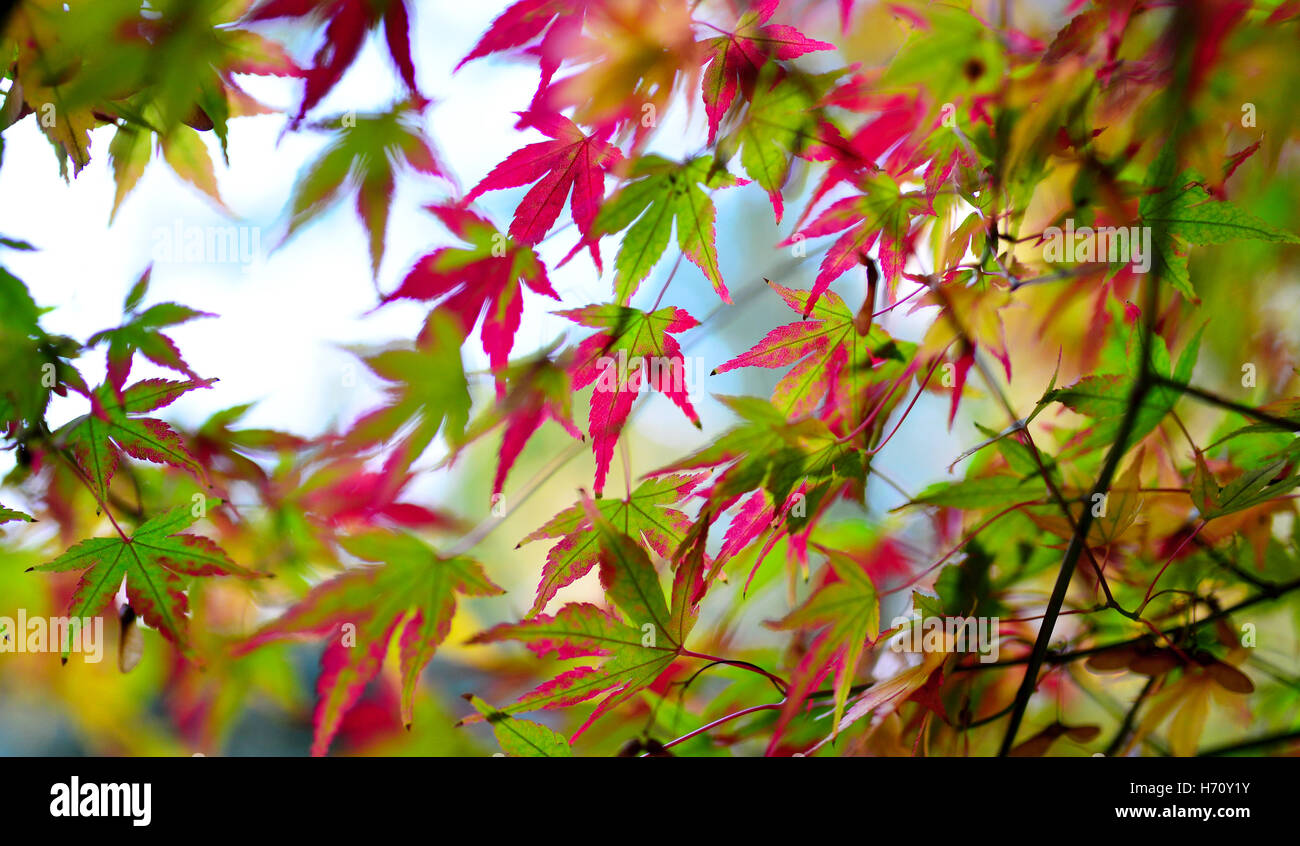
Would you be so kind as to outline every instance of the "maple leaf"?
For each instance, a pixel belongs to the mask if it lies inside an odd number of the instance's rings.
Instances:
[[[197,428],[190,440],[190,449],[196,460],[214,475],[222,475],[262,483],[268,479],[266,471],[248,453],[271,453],[305,448],[305,439],[278,430],[262,428],[233,428],[251,409],[253,404],[243,404],[215,412]]]
[[[382,523],[409,528],[438,529],[452,529],[459,525],[456,520],[415,503],[399,501],[399,496],[415,477],[410,471],[410,457],[401,447],[391,452],[378,472],[364,470],[365,462],[360,459],[344,459],[315,475],[309,485],[304,486],[303,507],[313,516],[332,528],[355,526],[372,527]]]
[[[880,85],[890,87],[921,86],[934,104],[954,102],[960,97],[993,90],[1002,82],[1005,60],[997,34],[969,10],[948,4],[897,4],[891,8],[915,26],[880,78]]]
[[[138,54],[128,48],[137,40],[124,36],[141,23],[140,9],[121,3],[57,3],[52,0],[32,0],[23,4],[22,14],[5,14],[5,48],[13,63],[6,74],[14,80],[6,98],[4,123],[5,127],[26,114],[38,114],[34,121],[56,151],[62,176],[66,179],[69,161],[76,177],[90,161],[91,131],[109,118],[96,107],[102,106],[112,85],[118,98],[141,83],[134,60]],[[122,38],[105,38],[105,33],[122,33]],[[114,59],[118,67],[108,65]]]
[[[633,539],[615,529],[589,498],[583,504],[598,537],[600,580],[608,598],[627,619],[589,603],[569,603],[553,615],[539,615],[523,622],[500,624],[474,637],[470,642],[479,644],[513,640],[521,641],[540,658],[553,653],[560,659],[604,657],[602,664],[567,670],[500,710],[508,714],[573,705],[604,695],[592,714],[570,739],[575,740],[598,718],[652,684],[670,668],[683,649],[682,644],[694,621],[688,610],[699,598],[677,588],[676,581],[690,576],[688,568],[679,567],[674,587],[672,607],[666,600],[656,572],[645,551]]]
[[[34,522],[35,518],[22,512],[4,506],[0,506],[0,523],[4,523],[16,521],[30,522]]]
[[[47,333],[40,325],[41,310],[22,281],[0,267],[0,432],[10,436],[21,431],[33,421],[43,420],[52,395],[66,396],[68,386],[85,395],[91,393],[71,361],[79,355],[83,347],[73,339]]]
[[[1254,466],[1242,468],[1242,473],[1225,486],[1219,486],[1200,452],[1195,453],[1196,465],[1190,487],[1192,499],[1204,521],[1241,511],[1266,502],[1288,492],[1300,484],[1300,469],[1296,460],[1300,450],[1293,444],[1283,451],[1267,457]]]
[[[365,115],[349,114],[313,124],[314,128],[332,130],[337,136],[305,171],[295,184],[291,201],[291,213],[286,240],[332,205],[341,193],[356,192],[356,209],[368,231],[372,274],[377,277],[385,249],[385,239],[396,176],[403,167],[424,174],[448,179],[419,123],[419,112],[409,104],[397,104],[387,112]]]
[[[504,753],[511,757],[572,757],[572,749],[567,739],[544,725],[514,717],[493,707],[478,697],[465,693],[464,697],[491,726],[494,734]]]
[[[127,597],[133,609],[146,623],[155,628],[187,657],[194,657],[188,638],[186,619],[188,610],[184,578],[232,575],[248,578],[258,575],[235,564],[219,546],[207,537],[180,533],[194,523],[198,516],[193,507],[187,505],[159,514],[140,525],[130,537],[93,538],[80,542],[61,555],[28,571],[50,572],[84,571],[68,605],[66,616],[79,619],[96,616],[109,606],[125,580]],[[207,501],[206,508],[216,507],[220,501]]]
[[[770,536],[755,557],[755,567],[745,585],[746,594],[759,565],[779,540],[779,533],[769,531],[779,523],[784,515],[778,512],[781,503],[770,502],[764,490],[757,490],[737,508],[728,527],[716,560],[721,566],[751,547],[754,542],[766,532]],[[796,491],[796,497],[800,494],[806,495],[806,483]]]
[[[401,679],[401,720],[409,727],[413,719],[414,698],[421,673],[448,635],[457,606],[457,596],[480,597],[499,595],[504,592],[488,579],[479,563],[464,557],[444,558],[418,538],[405,533],[371,532],[341,538],[339,544],[349,553],[362,560],[382,564],[353,569],[318,585],[281,617],[258,630],[237,648],[242,653],[281,638],[303,635],[330,637],[322,657],[314,724],[313,755],[324,756],[344,716],[381,669],[392,639],[397,638]]]
[[[1300,236],[1273,226],[1225,200],[1218,200],[1194,172],[1188,172],[1175,180],[1173,170],[1176,165],[1172,148],[1167,146],[1151,167],[1148,178],[1148,193],[1141,199],[1139,209],[1142,222],[1147,225],[1157,224],[1165,237],[1154,245],[1155,253],[1152,270],[1161,274],[1161,279],[1170,283],[1191,302],[1199,303],[1188,271],[1188,253],[1191,246],[1217,245],[1243,239],[1292,244],[1300,243]]]
[[[567,53],[567,48],[582,30],[586,13],[593,0],[519,0],[499,15],[472,49],[456,66],[453,73],[473,60],[494,54],[522,48],[536,39],[538,44],[525,52],[537,55],[540,61],[541,75],[537,95],[547,88]]]
[[[816,303],[813,293],[793,290],[765,279],[791,309],[813,318],[773,329],[756,346],[719,366],[713,372],[717,374],[743,367],[775,368],[796,365],[776,384],[771,402],[793,420],[816,412],[822,403],[846,406],[839,409],[854,416],[864,390],[884,379],[898,376],[915,345],[896,341],[875,323],[865,336],[859,332],[855,316],[838,296],[829,291]]]
[[[247,21],[260,21],[287,18],[323,18],[328,20],[324,33],[324,41],[314,54],[313,65],[306,73],[304,93],[295,120],[300,120],[326,96],[341,79],[358,55],[368,32],[382,22],[389,54],[411,94],[420,103],[426,102],[419,90],[411,55],[408,0],[265,0],[248,14]]]
[[[1139,334],[1136,329],[1131,335],[1125,372],[1096,374],[1084,377],[1072,385],[1050,391],[1042,399],[1046,402],[1057,402],[1076,412],[1092,419],[1089,435],[1079,443],[1080,449],[1090,449],[1098,445],[1111,443],[1121,424],[1134,382],[1139,376],[1141,348]],[[1182,394],[1178,389],[1163,385],[1156,385],[1147,392],[1135,418],[1127,443],[1130,449],[1155,428],[1173,409]],[[1196,365],[1203,327],[1186,346],[1172,370],[1167,345],[1159,335],[1153,335],[1151,347],[1151,368],[1154,375],[1186,385]]]
[[[938,482],[928,486],[914,497],[907,505],[925,505],[963,509],[992,508],[1015,502],[1026,503],[1042,499],[1046,494],[1046,489],[1034,479],[1018,475],[999,474],[990,476],[970,477],[954,482]]]
[[[129,85],[120,80],[116,90],[139,88],[136,94],[125,98],[110,95],[107,102],[96,103],[109,114],[116,114],[132,128],[153,131],[164,144],[182,124],[200,132],[213,131],[228,164],[228,123],[231,118],[268,111],[242,90],[235,78],[237,74],[288,77],[301,77],[302,71],[281,45],[237,24],[235,19],[251,4],[221,0],[163,0],[148,12],[138,9],[116,28],[119,50],[125,50],[135,62],[118,57],[125,67],[121,72],[139,76]],[[162,79],[149,71],[144,58],[185,69]],[[81,87],[95,93],[111,83],[88,79]],[[117,69],[99,69],[111,80]],[[71,94],[75,100],[83,93],[75,87]],[[119,193],[130,188],[118,182]],[[119,4],[125,11],[130,4]]]
[[[815,77],[786,71],[770,62],[760,72],[751,101],[739,125],[729,138],[719,141],[719,150],[739,148],[741,164],[748,176],[767,191],[778,223],[783,217],[784,203],[781,191],[790,173],[792,156],[804,154],[818,138],[819,114],[818,104],[839,72]],[[719,152],[719,158],[724,160],[728,157]]]
[[[690,9],[684,0],[604,0],[586,3],[580,26],[572,25],[558,34],[553,27],[542,52],[544,77],[547,71],[547,60],[557,64],[564,60],[581,70],[545,85],[534,99],[533,108],[556,112],[572,109],[573,120],[580,124],[608,129],[627,122],[638,136],[643,136],[656,125],[676,89],[692,90],[699,67],[698,46],[695,41]]]
[[[952,378],[949,427],[955,419],[969,372],[975,363],[975,354],[980,347],[989,351],[1002,363],[1007,379],[1011,379],[1011,364],[1000,314],[1012,301],[1011,292],[998,284],[963,270],[951,274],[939,284],[931,284],[929,290],[917,302],[913,310],[935,305],[941,309],[928,330],[920,348],[922,357],[942,356],[955,347]]]
[[[604,194],[605,173],[622,160],[621,151],[607,142],[612,126],[588,135],[569,119],[557,113],[520,112],[520,126],[534,128],[552,140],[528,145],[510,155],[481,180],[462,202],[467,205],[483,193],[535,183],[519,203],[509,230],[512,237],[526,244],[536,244],[548,233],[558,217],[566,199],[572,194],[570,205],[572,217],[582,235],[589,236]],[[601,260],[593,242],[591,249],[598,267]]]
[[[1111,65],[1121,45],[1124,31],[1135,5],[1127,0],[1115,2],[1102,3],[1075,16],[1055,36],[1043,57],[1044,64],[1058,63],[1069,54],[1087,56],[1091,51],[1101,49],[1106,61],[1099,70],[1098,79],[1104,84],[1109,84]]]
[[[663,394],[684,412],[693,425],[700,426],[698,415],[691,404],[685,383],[685,363],[678,341],[671,336],[699,325],[684,309],[669,307],[648,313],[628,307],[615,305],[592,305],[579,309],[556,312],[581,325],[602,330],[581,341],[576,350],[571,370],[574,392],[594,383],[588,430],[596,459],[595,494],[601,495],[612,459],[615,444],[642,384]]]
[[[1154,696],[1137,728],[1132,743],[1138,743],[1164,721],[1169,720],[1168,733],[1170,752],[1175,756],[1186,757],[1195,755],[1211,709],[1212,702],[1217,701],[1228,707],[1239,706],[1241,696],[1254,692],[1255,687],[1250,678],[1235,667],[1246,659],[1246,649],[1237,644],[1222,661],[1203,651],[1192,653],[1190,662],[1176,657],[1172,663],[1183,668],[1181,677]]]
[[[883,168],[891,174],[906,175],[920,165],[921,153],[912,134],[920,127],[923,116],[923,104],[919,98],[902,95],[885,96],[870,96],[855,104],[857,110],[877,110],[879,114],[856,130],[851,137],[846,138],[838,127],[828,121],[821,124],[819,139],[807,153],[810,158],[831,162],[826,172],[809,198],[806,208],[795,228],[801,229],[822,198],[838,185],[846,181],[856,183],[863,173],[873,173],[881,168],[876,161],[885,156]],[[940,181],[940,174],[927,175],[927,189],[932,179]]]
[[[70,449],[78,467],[101,498],[106,496],[119,459],[119,450],[134,458],[184,469],[203,480],[205,472],[189,453],[180,435],[163,421],[138,415],[167,406],[189,390],[210,387],[214,380],[180,382],[160,379],[149,379],[135,383],[119,393],[108,383],[101,385],[91,396],[91,411],[70,421],[54,433],[57,442]]]
[[[876,588],[868,572],[870,559],[860,561],[842,552],[818,546],[827,561],[817,588],[805,602],[781,620],[768,625],[777,630],[808,628],[822,629],[799,664],[773,737],[773,745],[780,738],[782,726],[802,710],[808,696],[833,669],[836,673],[832,727],[836,731],[843,715],[857,667],[865,648],[876,640],[880,633],[880,603]],[[885,539],[872,551],[871,558],[901,554],[892,543]]]
[[[738,91],[743,91],[746,99],[752,98],[754,82],[759,71],[769,59],[788,60],[811,52],[835,49],[834,45],[808,38],[793,27],[785,25],[766,25],[777,9],[781,0],[761,0],[739,17],[734,30],[704,41],[705,71],[701,89],[709,124],[708,144],[714,143],[719,123],[732,105]]]
[[[506,366],[515,335],[522,319],[524,286],[538,294],[560,301],[548,279],[545,265],[532,248],[504,236],[485,219],[458,205],[434,205],[427,207],[453,234],[470,244],[470,248],[444,247],[421,258],[396,290],[384,297],[381,305],[400,299],[431,300],[442,299],[437,309],[455,315],[464,334],[472,330],[481,313],[485,313],[481,333],[483,346],[493,370],[500,370]],[[499,374],[497,382],[499,398],[504,396],[504,380]]]
[[[572,421],[572,398],[571,381],[566,365],[551,361],[547,354],[540,354],[529,360],[509,364],[502,376],[508,387],[504,398],[486,408],[467,428],[463,440],[453,445],[456,452],[501,424],[504,428],[492,493],[499,494],[515,461],[535,432],[548,420],[556,421],[571,437],[582,440],[582,433]]]
[[[890,174],[880,173],[860,176],[855,185],[862,194],[836,201],[794,237],[811,238],[833,234],[847,229],[829,249],[821,264],[807,306],[812,306],[831,283],[852,267],[867,262],[869,250],[879,241],[880,269],[884,282],[892,288],[902,273],[910,245],[911,218],[925,208],[925,198],[913,192],[904,194]],[[793,238],[782,243],[788,245],[795,242]]]
[[[441,429],[449,442],[460,441],[469,413],[470,401],[460,353],[463,335],[453,319],[436,309],[429,317],[415,348],[388,349],[363,359],[369,369],[388,383],[386,404],[362,416],[342,438],[344,448],[371,447],[387,441],[409,425],[410,431],[403,437],[403,447],[411,458],[419,457]]]
[[[213,131],[226,155],[229,119],[267,110],[240,88],[236,74],[296,76],[300,71],[280,46],[233,23],[242,8],[222,0],[165,0],[145,6],[129,3],[68,3],[32,0],[12,24],[19,50],[15,86],[10,92],[11,105],[25,99],[31,110],[41,110],[40,125],[58,152],[62,165],[71,160],[75,174],[90,160],[90,130],[103,123],[116,125],[109,147],[117,189],[110,222],[151,161],[154,137],[175,174],[206,193],[223,209],[209,157],[200,132]]]
[[[147,293],[152,271],[151,267],[146,270],[128,293],[123,306],[124,322],[116,328],[98,332],[88,340],[87,345],[91,347],[107,341],[107,367],[108,383],[120,391],[130,373],[134,354],[138,352],[154,364],[181,373],[196,382],[201,381],[185,361],[173,340],[159,330],[183,324],[195,319],[216,316],[174,303],[159,303],[140,312],[139,307]]]
[[[757,398],[714,395],[744,421],[698,451],[653,472],[651,476],[701,469],[715,469],[715,479],[706,494],[706,507],[713,515],[732,505],[743,494],[762,488],[773,503],[777,503],[790,531],[801,529],[832,492],[862,479],[863,465],[860,451],[851,444],[842,442],[821,419],[811,418],[791,422],[769,402]],[[794,496],[802,496],[806,509],[793,509]]]
[[[644,481],[624,499],[596,501],[596,507],[602,516],[624,534],[645,542],[648,548],[665,558],[671,557],[689,531],[691,522],[685,513],[672,507],[688,496],[704,474],[665,476]],[[538,540],[561,538],[548,553],[530,616],[539,614],[559,590],[585,575],[598,563],[601,547],[591,519],[581,501],[556,515],[521,541],[519,546]]]
[[[712,156],[702,156],[680,164],[655,155],[646,155],[637,159],[631,169],[628,182],[602,206],[594,224],[596,238],[630,227],[624,236],[616,259],[615,294],[619,303],[626,304],[663,255],[675,222],[678,244],[683,254],[702,271],[724,302],[731,303],[730,295],[721,276],[716,245],[715,209],[710,196],[701,189],[700,184],[711,190],[738,184],[737,179],[715,165]]]
[[[818,748],[867,715],[885,706],[892,706],[891,711],[895,710],[925,688],[936,674],[941,674],[951,654],[943,648],[952,645],[946,642],[943,647],[925,651],[919,664],[906,667],[890,678],[877,681],[855,698],[837,723],[837,728],[814,748]]]
[[[236,74],[298,78],[303,73],[280,45],[248,30],[232,26],[231,18],[238,10],[222,0],[202,0],[190,3],[164,3],[161,19],[141,19],[131,31],[138,48],[152,62],[167,62],[185,66],[191,75],[157,80],[146,73],[142,92],[127,100],[99,104],[109,113],[122,118],[108,149],[117,186],[110,224],[128,194],[134,189],[150,160],[150,133],[155,137],[165,160],[176,175],[206,194],[224,211],[211,160],[201,134],[211,130],[218,140],[224,161],[229,164],[228,140],[230,119],[271,112],[246,93],[236,81]]]

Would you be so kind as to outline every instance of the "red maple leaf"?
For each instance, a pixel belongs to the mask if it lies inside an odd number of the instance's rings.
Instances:
[[[566,199],[572,191],[571,209],[574,221],[584,236],[589,234],[603,196],[605,173],[622,160],[621,151],[605,141],[613,129],[612,125],[589,135],[567,118],[557,113],[520,112],[520,125],[534,128],[553,140],[527,145],[509,156],[489,173],[463,201],[467,204],[487,191],[505,189],[535,183],[520,202],[510,228],[511,236],[527,244],[536,244],[545,236],[557,219]],[[599,254],[593,241],[592,252],[599,268]]]
[[[254,21],[315,16],[329,21],[325,30],[325,40],[313,56],[313,66],[306,71],[304,96],[295,119],[300,120],[332,90],[356,58],[368,32],[382,21],[388,50],[405,84],[420,103],[427,102],[419,92],[411,56],[408,0],[281,0],[266,0],[249,13],[248,20]]]
[[[751,96],[759,69],[771,58],[782,60],[792,59],[810,52],[835,49],[833,44],[810,39],[793,27],[785,25],[766,25],[778,7],[780,0],[761,0],[740,18],[732,32],[719,29],[721,35],[704,40],[706,72],[703,77],[702,94],[709,123],[708,143],[713,144],[721,119],[732,105],[738,90],[743,91],[747,99]]]
[[[925,210],[926,202],[923,194],[901,191],[897,182],[883,172],[859,177],[855,185],[861,193],[834,202],[809,225],[780,245],[787,246],[803,238],[817,237],[844,232],[827,252],[821,264],[810,295],[807,308],[811,308],[832,282],[853,266],[866,263],[869,250],[879,242],[880,273],[891,290],[902,273],[907,256],[918,233],[912,228],[911,217]]]
[[[308,511],[334,528],[364,526],[392,525],[421,529],[450,529],[459,525],[455,519],[417,504],[397,500],[414,476],[409,469],[410,462],[406,450],[397,448],[386,460],[379,472],[366,471],[362,460],[353,458],[341,461],[324,471],[330,481],[321,488],[313,490],[304,497],[303,502]]]
[[[453,72],[476,59],[521,48],[538,38],[538,43],[521,51],[539,57],[541,77],[533,105],[548,86],[564,58],[565,48],[581,31],[590,0],[519,0],[499,15],[472,50],[459,62]]]
[[[618,437],[628,417],[634,400],[644,385],[663,394],[681,409],[698,428],[702,424],[690,402],[685,383],[685,362],[678,342],[672,335],[699,326],[698,322],[683,309],[668,307],[649,313],[618,305],[593,305],[580,309],[556,312],[579,324],[603,330],[586,338],[578,345],[571,373],[575,392],[595,383],[589,419],[589,431],[597,463],[594,490],[598,497],[602,492]]]
[[[831,162],[830,166],[809,200],[804,214],[796,225],[796,230],[803,226],[809,214],[821,199],[842,182],[852,182],[859,174],[878,170],[877,160],[893,149],[885,168],[892,174],[906,173],[918,164],[913,160],[915,149],[905,141],[917,128],[924,113],[923,106],[919,99],[901,95],[887,98],[878,103],[871,103],[868,107],[879,108],[880,114],[860,127],[850,138],[845,138],[838,128],[825,122],[821,129],[821,140],[809,151],[810,157]]]
[[[505,237],[488,221],[460,205],[432,205],[427,207],[454,234],[471,244],[471,248],[443,247],[421,258],[396,290],[384,298],[382,305],[398,299],[432,300],[446,297],[439,307],[454,313],[466,334],[471,330],[486,307],[481,334],[484,349],[494,370],[505,368],[522,315],[523,303],[521,283],[537,293],[559,300],[547,277],[545,265],[532,248]],[[498,382],[499,392],[504,390],[503,383]]]

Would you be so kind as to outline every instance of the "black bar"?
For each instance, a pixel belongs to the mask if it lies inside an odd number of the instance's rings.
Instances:
[[[197,758],[0,758],[8,776],[0,801],[7,832],[31,829],[48,833],[155,832],[247,837],[282,834],[334,836],[354,828],[378,834],[410,827],[431,836],[508,835],[514,826],[523,834],[575,825],[575,834],[604,820],[650,829],[659,818],[683,836],[696,829],[742,830],[750,825],[802,824],[852,815],[864,826],[864,841],[875,825],[920,823],[920,830],[957,832],[978,830],[996,838],[1000,822],[1021,831],[1077,831],[1086,837],[1102,824],[1108,829],[1139,829],[1149,836],[1171,827],[1181,835],[1191,827],[1217,836],[1259,826],[1284,831],[1294,814],[1295,762],[1279,758],[1115,759],[789,759],[692,762],[646,759],[513,761],[497,759],[369,759]],[[75,777],[84,798],[90,784],[97,798],[107,797],[98,784],[149,786],[149,824],[137,827],[130,811],[115,817],[52,816]]]

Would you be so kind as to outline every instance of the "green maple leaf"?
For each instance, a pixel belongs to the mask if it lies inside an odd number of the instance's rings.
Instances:
[[[494,734],[504,753],[511,757],[572,757],[572,749],[567,739],[544,725],[514,717],[493,707],[477,696],[466,693],[465,697],[491,726]]]
[[[1188,247],[1214,245],[1240,240],[1254,240],[1281,243],[1300,243],[1300,236],[1273,226],[1226,201],[1216,199],[1205,188],[1196,173],[1190,171],[1174,179],[1173,147],[1169,145],[1152,165],[1147,181],[1150,192],[1140,200],[1140,216],[1145,225],[1158,224],[1166,237],[1153,245],[1155,251],[1153,272],[1160,272],[1163,280],[1171,284],[1191,302],[1200,302],[1191,283],[1188,267]]]
[[[818,550],[827,556],[828,575],[833,572],[835,580],[825,579],[819,588],[800,606],[771,627],[782,631],[810,627],[824,627],[806,660],[812,665],[821,666],[836,662],[838,669],[834,690],[834,715],[831,725],[838,726],[844,710],[857,666],[867,643],[875,641],[879,637],[880,605],[878,593],[863,564],[842,552],[818,546]]]
[[[663,255],[675,224],[679,248],[705,275],[724,302],[732,302],[720,273],[716,242],[716,213],[712,199],[698,186],[713,189],[735,185],[738,181],[723,169],[715,168],[712,156],[702,156],[680,164],[656,155],[646,155],[636,161],[629,176],[632,180],[604,203],[593,226],[600,235],[613,234],[627,228],[616,259],[615,292],[619,303],[626,304]]]
[[[909,7],[909,12],[925,19],[925,25],[912,30],[881,77],[880,84],[889,88],[921,86],[933,103],[950,102],[977,92],[992,90],[1002,77],[1004,54],[995,32],[969,11],[953,5],[939,4]]]
[[[150,161],[155,139],[176,175],[207,194],[221,206],[211,159],[199,131],[213,131],[225,156],[230,118],[267,111],[239,87],[235,74],[290,76],[299,72],[284,48],[270,39],[233,25],[249,4],[209,0],[165,0],[145,7],[129,3],[76,3],[59,10],[34,4],[29,11],[41,36],[32,42],[40,66],[50,59],[68,67],[71,76],[54,90],[57,102],[36,89],[26,92],[30,103],[58,102],[58,128],[49,134],[51,141],[80,167],[89,159],[89,152],[76,136],[102,121],[117,124],[109,149],[116,186],[113,216],[138,183]]]
[[[1135,331],[1130,341],[1126,372],[1087,376],[1068,387],[1049,391],[1043,400],[1059,402],[1077,412],[1093,419],[1092,431],[1080,445],[1082,449],[1091,449],[1113,442],[1122,422],[1132,389],[1140,368],[1140,339]],[[1131,448],[1156,427],[1173,409],[1182,394],[1177,388],[1159,385],[1148,390],[1138,413],[1126,446]],[[1185,347],[1171,373],[1169,354],[1164,340],[1158,336],[1152,338],[1152,373],[1185,385],[1190,381],[1198,356],[1203,327]]]
[[[522,622],[501,624],[476,636],[471,642],[483,644],[516,639],[540,656],[553,653],[562,658],[604,657],[602,664],[568,670],[531,691],[501,711],[508,714],[577,704],[602,695],[603,699],[573,738],[581,734],[593,721],[655,682],[680,654],[689,626],[673,625],[682,620],[694,621],[683,609],[684,603],[699,598],[674,589],[673,609],[666,599],[656,571],[644,550],[633,539],[616,530],[588,498],[584,503],[600,545],[600,580],[608,599],[624,617],[589,603],[569,603],[553,615],[540,615]]]
[[[180,436],[163,421],[138,415],[166,406],[189,390],[209,387],[214,380],[192,381],[174,381],[159,379],[148,379],[134,384],[118,394],[105,382],[92,395],[92,411],[69,422],[55,433],[56,439],[71,451],[76,463],[101,498],[105,497],[120,458],[119,451],[135,458],[185,469],[201,479],[205,478],[205,471],[188,452]]]
[[[0,506],[0,523],[4,523],[16,521],[34,522],[34,518],[22,512],[2,506]]]
[[[1193,499],[1202,519],[1207,520],[1247,509],[1282,495],[1300,485],[1300,467],[1296,463],[1296,457],[1300,450],[1293,446],[1248,468],[1226,486],[1220,487],[1205,462],[1201,452],[1196,454],[1196,467],[1190,487]]]
[[[391,384],[385,388],[389,399],[385,405],[359,419],[345,437],[345,443],[353,447],[372,446],[388,441],[404,428],[411,429],[404,437],[412,460],[421,454],[442,428],[449,443],[462,443],[471,405],[460,352],[463,335],[452,319],[436,310],[430,315],[423,334],[414,347],[387,350],[364,358],[367,367],[378,376]]]
[[[0,267],[0,429],[17,432],[34,421],[43,419],[51,394],[67,385],[81,392],[87,391],[79,374],[68,360],[79,354],[80,346],[70,338],[49,335],[38,325],[43,311],[32,298],[25,284]]]
[[[354,569],[321,584],[279,618],[256,632],[238,651],[245,652],[271,641],[302,634],[331,635],[322,662],[314,720],[315,730],[312,754],[324,755],[344,716],[380,669],[393,637],[399,642],[401,681],[401,718],[409,728],[413,719],[414,699],[421,674],[449,633],[459,596],[493,596],[504,592],[487,577],[479,563],[464,557],[445,558],[413,535],[391,532],[370,532],[341,539],[342,548],[362,560],[382,564]]]
[[[1027,477],[1015,475],[994,475],[990,476],[968,478],[952,482],[940,482],[932,484],[919,493],[908,505],[925,505],[966,509],[989,508],[1019,502],[1031,501],[1045,496],[1045,488],[1037,477]]]
[[[792,157],[800,154],[818,138],[819,102],[841,72],[814,76],[782,69],[775,63],[767,63],[760,72],[753,97],[742,121],[731,138],[719,143],[719,149],[735,144],[739,146],[741,164],[748,175],[768,192],[779,224],[784,207],[781,191],[790,172]],[[719,159],[728,158],[720,153]]]
[[[216,543],[201,535],[179,534],[198,518],[191,506],[181,506],[154,517],[139,526],[130,538],[114,537],[91,538],[77,544],[58,557],[28,570],[47,572],[84,571],[65,613],[70,618],[86,618],[98,615],[108,608],[125,579],[127,597],[136,614],[170,641],[188,657],[192,657],[186,625],[188,605],[185,593],[186,578],[231,575],[249,577],[256,575],[234,563]],[[218,505],[219,501],[208,500],[207,507]]]
[[[107,354],[109,382],[120,389],[130,372],[134,354],[138,352],[154,364],[180,373],[197,382],[199,378],[184,360],[174,342],[160,330],[196,319],[216,316],[174,303],[159,303],[140,312],[139,307],[147,292],[151,277],[152,268],[146,270],[128,293],[123,307],[124,321],[119,327],[97,333],[88,340],[87,346],[92,347],[107,341]]]
[[[377,277],[384,253],[385,239],[396,174],[400,166],[428,175],[443,176],[443,172],[428,141],[420,129],[418,112],[409,105],[399,105],[384,113],[334,118],[312,126],[337,132],[336,138],[307,169],[295,186],[291,203],[291,216],[286,240],[332,205],[341,193],[357,192],[356,207],[369,233],[372,273]]]

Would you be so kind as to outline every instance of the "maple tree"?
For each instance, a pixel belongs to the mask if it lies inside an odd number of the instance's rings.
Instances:
[[[310,297],[329,296],[326,285],[374,287],[369,316],[420,315],[411,335],[348,351],[373,390],[366,406],[306,435],[245,423],[253,408],[177,338],[223,317],[156,296],[161,268],[135,267],[121,310],[80,339],[55,330],[62,305],[5,268],[34,251],[20,217],[6,219],[0,262],[0,613],[114,619],[118,660],[108,673],[42,654],[9,661],[14,631],[0,638],[0,686],[26,685],[71,712],[108,689],[104,714],[78,722],[87,752],[222,751],[254,708],[310,733],[303,753],[575,755],[1117,755],[1297,751],[1300,653],[1300,350],[1290,326],[1300,234],[1298,123],[1289,98],[1300,4],[1275,0],[1073,0],[1066,4],[840,0],[519,0],[493,12],[476,41],[453,45],[446,79],[418,25],[440,11],[408,0],[25,0],[0,6],[5,63],[0,145],[34,131],[68,181],[107,168],[110,225],[148,191],[142,181],[155,156],[216,209],[232,215],[217,183],[257,155],[235,120],[274,121],[282,139],[322,139],[284,197],[283,245],[303,238],[346,198],[364,229],[368,278],[311,279]],[[443,154],[438,96],[462,79],[497,73],[507,60],[537,68],[537,86],[506,92],[504,158],[478,169]],[[394,73],[392,101],[357,110],[337,106],[371,39]],[[400,188],[420,191],[422,248],[409,256],[391,247]],[[293,80],[296,96],[275,106],[251,96],[266,79]],[[175,412],[188,401],[218,397],[205,421]],[[0,170],[40,167],[7,155]]]

